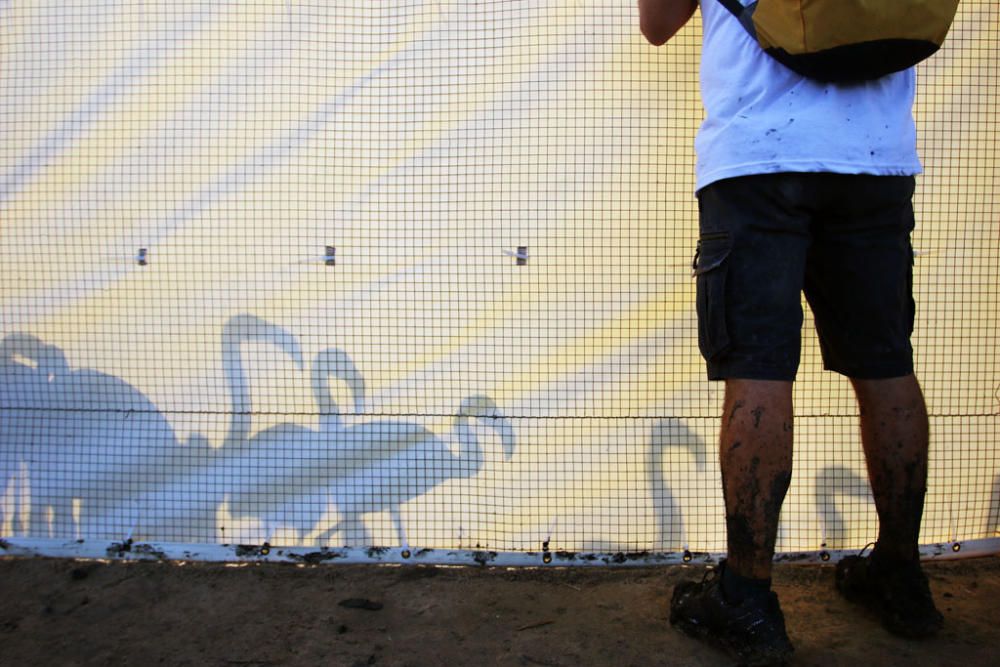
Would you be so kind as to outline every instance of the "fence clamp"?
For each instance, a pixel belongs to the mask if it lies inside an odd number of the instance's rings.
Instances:
[[[505,249],[502,251],[505,255],[516,258],[516,264],[520,266],[526,265],[529,259],[528,248],[527,246],[518,246],[515,251]]]

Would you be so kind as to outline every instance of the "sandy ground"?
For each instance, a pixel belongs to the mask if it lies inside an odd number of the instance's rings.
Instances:
[[[7,665],[300,665],[387,666],[476,665],[574,666],[731,665],[728,657],[673,630],[666,621],[668,596],[675,582],[701,576],[701,567],[516,569],[413,566],[330,566],[185,564],[38,559],[0,559],[0,661]],[[995,665],[1000,644],[1000,557],[927,564],[932,588],[946,617],[946,630],[937,639],[914,642],[897,639],[834,593],[830,566],[780,565],[775,572],[775,587],[781,598],[799,665]]]

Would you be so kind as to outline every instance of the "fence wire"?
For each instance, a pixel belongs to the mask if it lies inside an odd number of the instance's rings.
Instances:
[[[641,38],[633,3],[535,0],[361,2],[92,0],[0,4],[0,536],[54,539],[472,550],[661,553],[723,551],[725,532],[715,444],[722,389],[707,382],[698,352],[690,265],[696,238],[693,139],[702,114],[698,90],[699,19],[661,50]],[[942,52],[920,67],[916,112],[925,173],[918,179],[915,275],[917,365],[932,415],[932,463],[922,542],[958,542],[1000,536],[1000,315],[1000,218],[996,164],[1000,13],[995,2],[967,0]],[[796,462],[777,545],[781,553],[856,548],[874,539],[876,522],[857,431],[856,407],[846,380],[822,371],[811,321],[807,318],[796,401]]]

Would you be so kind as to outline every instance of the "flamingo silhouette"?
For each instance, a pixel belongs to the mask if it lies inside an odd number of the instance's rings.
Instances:
[[[842,465],[829,465],[819,470],[816,475],[814,494],[815,502],[822,526],[822,534],[827,548],[832,549],[847,548],[854,545],[848,544],[848,528],[838,507],[838,499],[845,495],[856,498],[872,500],[867,480],[852,470]]]
[[[326,510],[324,504],[296,502],[303,490],[314,487],[321,481],[317,479],[318,470],[329,469],[329,457],[336,454],[343,441],[343,425],[339,409],[330,389],[330,379],[342,380],[350,390],[355,414],[363,411],[365,387],[363,378],[349,356],[338,348],[327,348],[316,354],[311,365],[311,386],[319,418],[318,429],[314,430],[295,424],[281,424],[258,433],[244,448],[252,460],[237,463],[234,468],[252,470],[253,474],[241,480],[240,487],[231,489],[230,510],[233,518],[257,518],[272,526],[283,526],[307,533],[319,522]]]
[[[651,429],[650,444],[647,454],[647,472],[656,520],[656,534],[654,543],[659,550],[666,550],[675,547],[685,548],[687,540],[684,527],[683,515],[675,500],[674,496],[663,472],[663,456],[666,451],[673,449],[680,449],[689,451],[693,459],[695,471],[701,473],[705,471],[707,455],[705,442],[680,421],[671,419],[663,419],[656,422]],[[678,536],[678,541],[667,543],[670,535]]]
[[[0,406],[3,410],[0,428],[0,529],[16,534],[29,532],[31,503],[27,502],[30,491],[30,462],[38,457],[38,439],[46,425],[37,417],[55,406],[51,382],[57,373],[65,369],[65,361],[58,350],[32,335],[13,332],[0,341]]]
[[[221,337],[223,369],[230,403],[228,431],[220,447],[208,449],[204,456],[189,463],[184,475],[174,477],[166,484],[147,489],[141,500],[146,519],[139,527],[136,534],[146,539],[164,539],[167,530],[178,531],[168,536],[172,539],[212,539],[217,537],[214,526],[217,509],[232,489],[246,483],[242,478],[254,472],[245,463],[254,459],[249,438],[252,411],[251,394],[243,359],[242,346],[249,342],[260,342],[273,345],[292,358],[297,367],[302,367],[302,353],[297,339],[284,329],[251,314],[239,314],[226,321]]]
[[[120,507],[147,485],[156,483],[177,464],[177,445],[172,427],[149,400],[134,387],[118,378],[92,369],[72,370],[63,352],[28,334],[14,334],[3,340],[4,371],[14,369],[15,385],[26,393],[21,399],[32,403],[30,414],[18,414],[21,432],[12,436],[23,446],[30,493],[30,530],[33,535],[73,536],[74,530],[87,537],[109,536],[120,537],[136,519],[132,511],[113,513],[112,508]],[[30,361],[35,371],[26,373],[16,356]],[[78,521],[73,508],[78,502],[80,515]],[[195,438],[193,444],[204,442]]]
[[[245,446],[250,432],[252,405],[251,393],[243,359],[242,345],[251,342],[259,342],[274,345],[291,358],[299,369],[303,364],[301,349],[296,337],[284,329],[252,314],[236,314],[225,322],[221,338],[223,368],[230,401],[230,419],[229,428],[220,450],[224,455],[233,453],[233,448]]]
[[[499,414],[496,405],[489,397],[478,395],[463,400],[455,420],[453,438],[458,442],[458,453],[454,453],[441,438],[418,424],[390,421],[367,422],[344,430],[341,435],[344,444],[329,461],[330,468],[324,471],[326,495],[334,500],[341,519],[316,537],[319,544],[340,533],[364,546],[370,546],[370,537],[363,520],[364,514],[388,510],[399,543],[405,547],[408,543],[401,516],[401,504],[426,493],[447,480],[471,478],[481,471],[485,463],[485,455],[469,420],[476,418],[491,426],[499,435],[504,460],[510,461],[515,447],[514,433],[509,420]]]

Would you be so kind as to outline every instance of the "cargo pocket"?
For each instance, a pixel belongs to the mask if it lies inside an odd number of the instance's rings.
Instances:
[[[710,361],[728,349],[730,344],[726,313],[726,286],[728,270],[728,259],[731,248],[731,241],[728,233],[701,234],[692,264],[693,275],[696,279],[696,301],[698,325],[699,348],[705,360]]]

